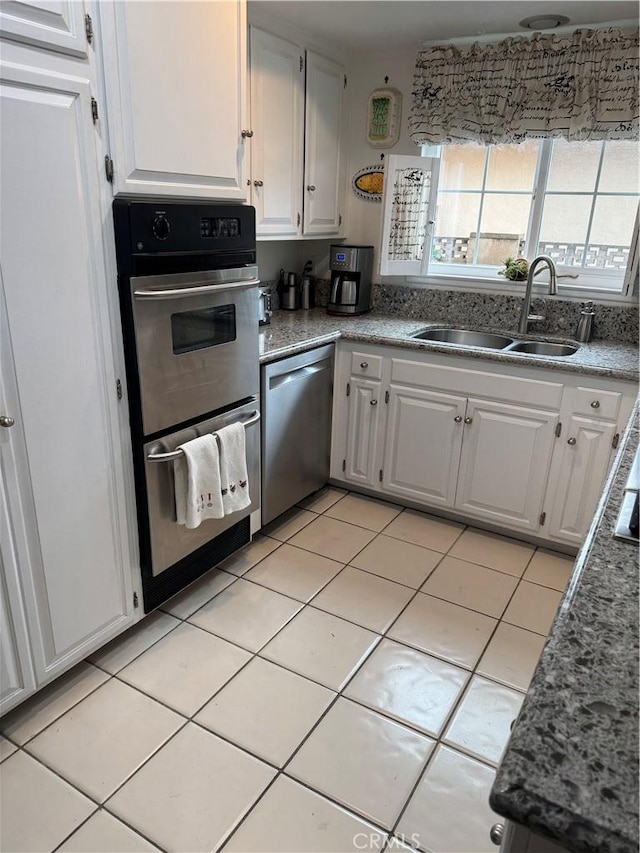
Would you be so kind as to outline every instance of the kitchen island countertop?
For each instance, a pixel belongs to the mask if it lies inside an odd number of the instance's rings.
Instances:
[[[572,579],[556,617],[498,771],[491,795],[491,805],[497,812],[559,842],[567,850],[594,853],[638,853],[638,607],[639,601],[638,546],[612,537],[631,465],[638,445],[638,407],[637,403],[587,538],[579,554]]]
[[[633,381],[639,381],[638,347],[629,343],[602,340],[582,344],[574,355],[563,358],[448,345],[412,339],[411,335],[430,326],[445,326],[452,325],[427,318],[416,320],[372,312],[358,317],[339,317],[327,315],[324,309],[318,308],[308,311],[275,311],[270,324],[260,327],[260,363],[273,361],[340,338],[351,341],[396,346],[423,352],[433,351],[457,357],[476,358],[483,360],[524,365]],[[525,336],[515,332],[502,329],[490,329],[519,339],[543,337],[534,335]],[[566,340],[545,335],[544,340]]]

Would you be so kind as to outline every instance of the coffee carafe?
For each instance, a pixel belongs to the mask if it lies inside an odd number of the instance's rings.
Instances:
[[[372,309],[372,288],[373,246],[339,245],[331,245],[330,252],[331,282],[327,310],[329,314],[351,315],[362,314]]]

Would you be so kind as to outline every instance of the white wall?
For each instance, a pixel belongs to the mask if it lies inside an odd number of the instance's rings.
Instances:
[[[360,168],[380,164],[380,154],[400,154],[419,155],[420,149],[408,138],[407,123],[415,59],[415,52],[412,48],[396,52],[352,55],[348,59],[348,110],[349,118],[347,152],[346,222],[348,243],[375,245],[374,280],[379,280],[378,269],[382,213],[382,204],[358,198],[351,186],[351,179]],[[401,122],[401,135],[396,145],[389,149],[375,149],[367,142],[366,131],[368,100],[372,91],[386,85],[400,90],[403,96]],[[395,280],[385,276],[385,283]],[[385,75],[389,78],[385,85]]]

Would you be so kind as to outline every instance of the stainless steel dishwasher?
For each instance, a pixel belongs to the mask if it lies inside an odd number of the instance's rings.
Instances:
[[[334,349],[334,344],[319,347],[263,366],[261,374],[262,429],[262,523],[266,524],[305,497],[325,485],[329,477]]]

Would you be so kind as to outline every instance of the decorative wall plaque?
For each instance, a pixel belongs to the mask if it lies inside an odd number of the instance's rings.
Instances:
[[[385,87],[373,91],[369,98],[367,125],[367,138],[370,145],[375,148],[391,148],[399,139],[402,102],[402,93],[395,88]]]
[[[352,186],[357,196],[370,201],[382,202],[384,180],[384,164],[376,164],[378,165],[364,167],[355,173],[352,180]]]

